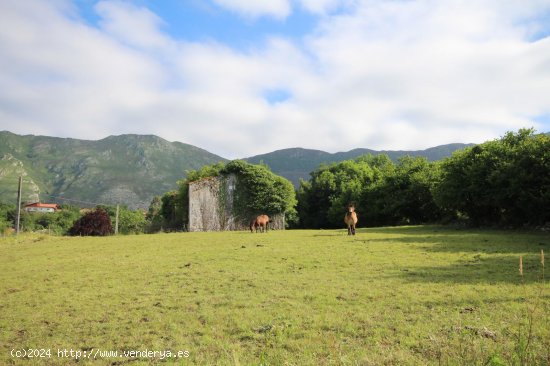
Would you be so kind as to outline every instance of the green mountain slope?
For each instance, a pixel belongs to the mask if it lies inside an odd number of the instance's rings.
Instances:
[[[176,181],[185,177],[185,171],[199,168],[204,165],[226,160],[200,148],[177,142],[169,142],[153,135],[131,135],[111,136],[101,140],[93,141],[28,135],[20,136],[5,131],[0,133],[0,200],[4,202],[15,202],[14,193],[17,189],[17,176],[24,175],[23,192],[30,192],[32,186],[35,197],[39,190],[41,202],[71,203],[58,197],[96,203],[117,204],[124,204],[131,208],[147,208],[153,196],[162,194],[176,188]],[[24,200],[33,201],[33,196],[24,195]]]
[[[412,151],[379,151],[367,149],[354,149],[347,152],[340,152],[332,154],[323,151],[299,148],[294,148],[279,150],[266,154],[258,155],[244,159],[253,164],[263,163],[269,166],[274,173],[281,175],[292,181],[297,188],[300,179],[308,180],[310,178],[309,173],[317,168],[321,164],[328,164],[356,158],[361,155],[368,154],[387,154],[391,159],[396,160],[400,157],[408,155],[411,156],[423,156],[432,161],[440,160],[451,155],[454,151],[462,149],[473,144],[468,144],[455,143],[435,147],[424,150]]]
[[[83,206],[83,202],[111,204],[124,204],[131,208],[147,208],[155,195],[159,195],[176,188],[176,182],[185,177],[185,171],[227,160],[199,148],[178,142],[169,142],[154,135],[130,135],[112,136],[96,141],[28,135],[23,136],[4,131],[0,135],[0,202],[16,203],[18,176],[24,176],[23,201],[33,202],[39,199],[43,202],[74,203]],[[450,155],[454,151],[469,146],[465,144],[451,144],[420,151],[378,151],[366,149],[358,149],[333,154],[322,151],[298,148],[280,150],[244,159],[252,163],[265,163],[277,174],[286,177],[297,186],[300,179],[309,179],[309,173],[323,163],[328,164],[354,158],[365,153],[387,153],[393,160],[405,155],[424,156],[431,160],[438,160]]]

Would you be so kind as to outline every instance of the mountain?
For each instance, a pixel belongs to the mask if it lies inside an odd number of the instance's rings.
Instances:
[[[44,202],[74,203],[81,205],[85,202],[112,204],[120,203],[132,208],[147,208],[153,196],[158,195],[177,188],[176,181],[185,177],[185,170],[199,169],[201,166],[227,160],[195,146],[176,142],[169,142],[156,136],[148,135],[130,135],[110,136],[101,140],[93,141],[30,135],[21,136],[3,130],[0,134],[0,202],[15,202],[16,198],[18,176],[24,176],[23,193],[23,201],[36,201],[39,197]],[[59,197],[72,199],[77,201],[64,200]]]
[[[222,161],[226,159],[194,146],[177,142],[170,142],[154,135],[128,135],[112,136],[96,141],[29,135],[21,136],[3,130],[0,134],[0,202],[16,202],[18,177],[23,176],[23,202],[44,202],[71,203],[82,206],[100,204],[123,204],[131,208],[147,208],[153,197],[177,188],[176,182],[185,177],[186,171]],[[327,164],[355,158],[360,155],[386,153],[393,159],[406,155],[425,156],[431,160],[438,160],[450,155],[454,151],[470,145],[463,144],[451,144],[420,151],[378,151],[366,149],[358,149],[333,154],[323,151],[298,148],[280,150],[244,159],[252,163],[265,163],[277,174],[284,176],[298,186],[300,179],[309,179],[309,173],[323,163]]]
[[[454,143],[435,147],[424,150],[410,151],[395,151],[387,150],[379,151],[367,149],[355,149],[345,152],[329,153],[323,151],[299,148],[289,148],[247,158],[245,160],[254,164],[264,163],[275,173],[283,176],[292,181],[297,188],[300,179],[308,180],[310,178],[309,173],[316,169],[321,164],[328,164],[353,159],[361,155],[368,154],[386,154],[394,161],[403,156],[423,156],[432,161],[440,160],[451,155],[455,151],[473,145],[469,144]]]

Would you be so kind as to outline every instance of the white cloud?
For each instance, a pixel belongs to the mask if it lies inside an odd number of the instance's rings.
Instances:
[[[288,0],[251,1],[249,0],[212,0],[217,4],[222,7],[249,18],[257,18],[263,16],[269,16],[280,19],[286,18],[291,13],[291,7]]]
[[[173,38],[163,31],[164,21],[148,9],[118,1],[102,1],[95,7],[100,18],[98,29],[85,24],[68,1],[47,2],[27,0],[0,2],[0,128],[23,134],[31,133],[93,139],[121,133],[153,133],[170,140],[190,143],[229,158],[243,157],[293,146],[339,151],[362,147],[381,149],[415,149],[453,142],[479,142],[498,137],[508,130],[532,126],[548,131],[550,127],[528,122],[535,116],[550,115],[547,97],[550,93],[550,37],[531,42],[533,35],[548,32],[537,16],[550,8],[548,2],[481,1],[467,3],[460,1],[382,1],[342,2],[301,0],[302,7],[322,15],[316,28],[300,42],[271,36],[263,43],[243,52],[217,42],[193,43]],[[289,2],[235,2],[221,4],[250,17],[268,16],[285,17],[291,12]],[[264,97],[268,90],[282,90],[290,97],[279,103],[271,103]],[[343,4],[347,7],[345,13],[330,12]]]
[[[547,109],[542,98],[550,92],[550,80],[547,73],[535,68],[535,59],[544,59],[548,62],[548,40],[530,43],[525,40],[525,29],[513,22],[515,9],[511,7],[504,12],[500,12],[497,3],[484,2],[469,6],[461,2],[421,2],[366,2],[358,6],[356,12],[326,19],[317,35],[310,39],[311,50],[317,57],[322,67],[322,78],[330,92],[313,103],[325,106],[329,98],[337,96],[337,101],[329,112],[354,126],[347,138],[362,145],[377,148],[392,146],[403,148],[424,147],[428,144],[467,141],[479,142],[499,136],[503,131],[529,125],[528,118]],[[409,132],[410,128],[395,128],[391,126],[408,126],[419,131],[423,138],[416,138]],[[388,127],[396,132],[387,136]],[[373,132],[373,126],[379,126],[378,131]]]
[[[96,12],[101,18],[100,24],[102,29],[108,34],[114,38],[129,45],[146,48],[155,48],[159,49],[163,48],[170,47],[172,42],[163,34],[158,30],[164,23],[158,16],[146,8],[139,8],[134,6],[129,3],[120,1],[101,1],[95,5]]]
[[[300,5],[309,12],[322,15],[326,14],[342,5],[350,3],[350,1],[334,0],[299,0]]]

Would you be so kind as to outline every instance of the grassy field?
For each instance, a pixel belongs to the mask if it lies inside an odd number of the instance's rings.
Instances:
[[[280,231],[257,235],[246,232],[168,234],[90,238],[53,237],[35,234],[0,239],[0,364],[87,365],[158,364],[219,365],[550,365],[550,284],[543,276],[540,252],[550,253],[550,234],[539,232],[460,230],[435,226],[360,229],[355,237],[348,237],[343,230],[309,231]],[[523,277],[519,273],[519,256],[523,257]]]

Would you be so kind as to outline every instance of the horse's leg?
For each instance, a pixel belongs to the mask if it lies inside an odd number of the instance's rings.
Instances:
[[[352,235],[355,235],[355,224],[353,224],[352,227]]]
[[[351,235],[351,227],[348,223],[348,235]]]

